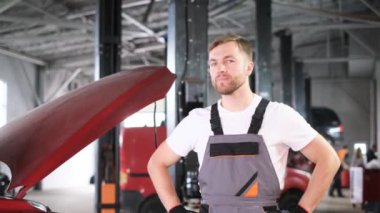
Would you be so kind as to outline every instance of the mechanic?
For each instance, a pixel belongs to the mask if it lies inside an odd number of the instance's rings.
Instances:
[[[301,152],[310,160],[316,164],[308,186],[298,205],[292,212],[313,212],[329,187],[340,164],[337,154],[327,141],[308,124],[300,114],[285,104],[269,101],[252,92],[249,83],[249,77],[252,73],[254,68],[253,51],[249,41],[238,35],[231,34],[220,37],[213,41],[209,46],[209,72],[214,89],[221,95],[221,99],[214,105],[204,108],[198,108],[191,111],[187,117],[182,120],[171,134],[152,155],[148,164],[148,171],[161,201],[169,213],[192,212],[186,210],[181,204],[170,176],[167,169],[192,150],[197,153],[200,165],[199,176],[199,183],[202,195],[201,212],[226,213],[281,212],[276,201],[279,197],[284,181],[289,148]]]

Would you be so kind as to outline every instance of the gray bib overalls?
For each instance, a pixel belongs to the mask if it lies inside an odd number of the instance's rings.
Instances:
[[[212,106],[210,122],[214,135],[209,138],[199,176],[199,184],[201,189],[202,199],[202,204],[201,213],[246,213],[279,212],[277,205],[277,200],[280,195],[280,188],[278,179],[271,160],[265,143],[262,136],[257,134],[261,126],[266,108],[269,102],[268,100],[262,99],[257,108],[254,114],[247,134],[231,135],[224,135],[216,103]]]

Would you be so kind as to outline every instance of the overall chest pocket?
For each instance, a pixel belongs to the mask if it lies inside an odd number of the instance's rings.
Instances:
[[[254,156],[259,154],[259,143],[257,142],[240,142],[236,143],[218,143],[210,144],[210,151],[209,156],[212,157],[229,157],[250,156]]]

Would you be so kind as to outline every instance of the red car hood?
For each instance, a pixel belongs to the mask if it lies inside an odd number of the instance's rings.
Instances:
[[[125,71],[109,76],[73,91],[35,109],[23,117],[19,119],[9,123],[0,129],[0,161],[4,162],[10,167],[12,174],[12,179],[9,189],[21,186],[22,187],[16,197],[21,198],[25,195],[28,189],[34,185],[83,148],[119,123],[125,118],[147,105],[164,97],[176,77],[166,67],[142,67],[133,70]]]

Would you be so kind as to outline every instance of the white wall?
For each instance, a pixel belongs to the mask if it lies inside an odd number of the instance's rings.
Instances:
[[[36,67],[32,64],[11,57],[0,55],[0,79],[7,83],[8,96],[7,101],[8,105],[7,110],[7,122],[23,116],[37,105],[35,94],[36,89],[36,78],[37,74]],[[91,144],[86,148],[56,170],[51,173],[47,178],[43,180],[43,189],[68,187],[75,186],[88,185],[90,178],[94,173],[95,157],[94,144]],[[45,96],[49,96],[55,92],[68,77],[74,71],[70,70],[70,72],[58,71],[60,72],[51,71],[45,72],[43,76],[43,81],[42,88],[46,88],[44,92]],[[59,95],[68,90],[62,90]],[[42,96],[41,100],[46,100]]]
[[[351,148],[355,142],[364,141],[370,143],[370,97],[371,79],[366,78],[338,79],[314,78],[312,81],[312,106],[324,106],[333,109],[339,116],[344,127],[344,142]]]
[[[95,143],[92,143],[75,155],[55,170],[44,179],[43,178],[42,187],[45,190],[60,188],[68,188],[84,186],[89,185],[90,179],[93,174],[94,176],[95,168]],[[69,70],[65,70],[61,69],[59,70],[47,70],[43,72],[42,79],[43,96],[42,99],[46,102],[48,102],[70,91],[67,87],[61,87],[68,79],[72,77],[75,72],[75,69]],[[83,86],[85,83],[82,84],[81,80],[77,77],[73,81],[77,82],[79,86]],[[81,79],[86,80],[88,79]]]
[[[373,60],[355,60],[348,62],[333,63],[325,61],[324,63],[304,63],[304,70],[306,74],[312,78],[312,88],[311,101],[312,106],[325,106],[330,108],[337,112],[338,116],[340,117],[345,129],[344,140],[351,150],[355,142],[364,142],[368,145],[373,142],[374,138],[375,130],[373,123],[375,95],[373,76],[370,75],[374,71]],[[362,33],[357,31],[355,38],[359,37],[365,46],[357,44],[357,39],[354,39],[349,35],[348,43],[342,42],[341,37],[334,39],[330,42],[330,47],[329,52],[326,43],[316,43],[315,45],[297,49],[294,54],[299,57],[316,58],[328,58],[328,52],[331,58],[348,58],[357,57],[370,58],[371,56],[369,49],[380,49],[377,45],[366,44],[369,37]],[[371,33],[366,34],[371,35]]]
[[[27,62],[22,61],[11,57],[5,56],[0,54],[0,79],[7,83],[7,89],[8,93],[7,97],[7,120],[8,122],[19,117],[23,115],[28,111],[34,108],[36,103],[34,98],[33,91],[35,91],[36,77],[36,70],[35,66]]]
[[[84,186],[89,185],[90,179],[93,174],[94,176],[95,168],[95,150],[96,143],[92,143],[75,155],[62,165],[54,171],[43,180],[43,189],[68,188]]]

